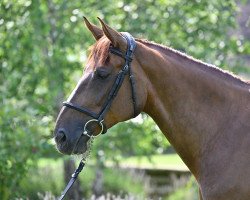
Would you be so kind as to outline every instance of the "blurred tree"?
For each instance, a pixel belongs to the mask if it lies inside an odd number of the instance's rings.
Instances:
[[[241,71],[239,73],[247,78],[250,78],[250,14],[249,16],[250,10],[250,1],[238,1],[237,3],[239,12],[238,13],[237,18],[237,22],[239,26],[237,29],[231,31],[231,33],[235,39],[239,50],[236,58],[230,60],[234,62],[235,63],[239,63],[236,65],[240,65],[243,66]]]
[[[203,60],[226,68],[230,68],[237,72],[245,71],[245,68],[226,63],[236,53],[249,54],[249,42],[238,42],[239,38],[227,34],[228,30],[235,27],[236,4],[234,0],[220,1],[214,0],[206,1],[196,0],[192,1],[184,0],[159,0],[115,1],[107,0],[99,1],[89,0],[83,2],[79,1],[53,0],[44,1],[38,0],[1,0],[0,5],[0,99],[0,198],[5,199],[22,195],[11,193],[12,190],[18,191],[18,184],[31,165],[42,156],[57,156],[50,140],[55,117],[62,101],[71,91],[82,74],[81,64],[85,62],[87,55],[86,51],[90,45],[94,43],[91,34],[82,26],[82,15],[88,17],[90,21],[97,22],[96,17],[104,18],[113,27],[120,31],[128,31],[135,36],[149,39],[181,50]],[[99,139],[95,146],[96,150],[94,154],[99,156],[103,159],[111,157],[118,161],[123,156],[149,154],[153,152],[163,152],[167,145],[159,131],[152,121],[143,115],[144,124],[140,121],[135,123],[130,121],[114,127],[107,136]]]

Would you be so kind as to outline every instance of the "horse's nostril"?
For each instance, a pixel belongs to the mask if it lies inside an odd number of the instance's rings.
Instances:
[[[55,137],[56,142],[61,143],[66,141],[66,134],[65,129],[61,128],[62,129],[59,129]]]

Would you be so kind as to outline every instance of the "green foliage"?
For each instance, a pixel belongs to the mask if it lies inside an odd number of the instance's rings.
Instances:
[[[58,197],[63,189],[64,185],[63,180],[63,164],[62,160],[40,159],[36,168],[31,170],[30,173],[35,175],[23,179],[20,188],[16,188],[16,190],[14,190],[20,194],[16,195],[20,198],[24,198],[27,197],[31,199],[38,199],[38,193],[45,195],[45,191],[51,193],[56,197]],[[118,195],[125,196],[127,193],[135,197],[141,197],[137,199],[145,199],[144,182],[143,175],[139,173],[131,173],[125,170],[120,170],[116,167],[114,168],[104,168],[103,173],[103,182],[104,190],[113,195]],[[184,199],[189,200],[198,200],[198,191],[197,184],[193,176],[187,185],[178,189],[167,197],[166,196],[166,200],[180,200]],[[93,165],[87,165],[83,172],[78,176],[83,186],[83,196],[86,198],[92,196],[91,189],[95,174],[96,166],[95,164]],[[176,161],[176,155],[175,158]]]
[[[31,176],[23,178],[20,185],[15,191],[17,192],[16,196],[17,196],[24,199],[28,197],[30,199],[38,199],[38,193],[44,194],[46,192],[51,192],[54,196],[59,196],[64,187],[63,164],[62,160],[42,159],[41,158],[36,166],[36,167],[29,170],[29,173]]]
[[[63,176],[63,162],[58,160],[57,161],[50,159],[41,159],[38,164],[36,168],[31,170],[30,173],[35,175],[28,178],[24,178],[22,181],[21,187],[14,190],[20,194],[16,195],[23,198],[28,197],[31,199],[38,199],[38,193],[44,194],[46,191],[51,192],[54,196],[59,196],[64,187]],[[143,192],[142,183],[138,180],[134,180],[132,176],[126,171],[121,171],[117,169],[105,168],[103,172],[104,191],[114,194],[140,194]],[[83,190],[84,197],[89,197],[92,195],[91,192],[92,183],[94,179],[95,171],[95,166],[87,165],[83,172],[79,176],[80,181],[84,185]],[[133,187],[130,186],[133,185]]]
[[[109,193],[117,195],[120,194],[143,194],[143,185],[142,180],[139,179],[141,178],[136,177],[132,177],[130,173],[129,172],[124,170],[125,171],[120,170],[117,168],[105,168],[103,172],[104,176],[104,191],[108,191]],[[133,187],[130,186],[133,185]]]
[[[192,177],[186,186],[182,187],[178,189],[167,197],[165,200],[184,200],[182,199],[189,200],[199,200],[199,193],[196,181],[195,181],[194,177]]]
[[[110,129],[108,133],[105,136],[97,138],[94,145],[94,150],[93,154],[98,155],[99,159],[103,159],[103,161],[112,159],[117,162],[124,158],[124,157],[128,157],[134,155],[140,155],[140,156],[166,152],[167,148],[169,144],[165,139],[164,135],[160,131],[157,125],[153,121],[153,120],[145,115],[141,115],[135,119],[120,124]]]
[[[241,36],[226,34],[235,27],[235,16],[237,8],[235,0],[219,1],[215,0],[205,1],[196,0],[192,1],[184,0],[164,0],[112,1],[108,0],[98,1],[91,0],[85,1],[67,1],[51,0],[45,1],[17,0],[1,0],[0,5],[0,111],[0,189],[1,199],[8,199],[11,192],[20,186],[20,182],[27,172],[30,166],[35,165],[37,159],[43,156],[58,156],[51,143],[51,135],[54,119],[62,101],[71,91],[82,74],[82,65],[86,60],[88,47],[95,42],[90,33],[83,27],[82,16],[85,16],[97,24],[96,16],[103,18],[112,26],[120,31],[128,31],[135,36],[145,38],[177,48],[205,61],[230,68],[237,73],[249,73],[249,69],[238,66],[238,63],[229,62],[232,57],[238,54],[250,54],[250,44]],[[122,156],[151,154],[156,152],[161,153],[166,151],[168,144],[152,120],[143,116],[144,123],[130,121],[114,127],[108,135],[97,140],[95,154],[103,159],[110,158],[119,161]]]
[[[2,199],[8,199],[8,197],[11,193],[11,190],[16,188],[18,183],[31,165],[33,165],[35,159],[39,157],[42,152],[37,150],[42,148],[46,151],[48,143],[47,139],[41,137],[41,130],[40,130],[42,126],[47,126],[49,122],[45,117],[40,121],[30,118],[30,114],[36,111],[29,108],[27,100],[22,100],[18,101],[14,98],[4,99],[4,107],[0,106],[0,116],[2,116],[0,119],[0,163],[0,194],[2,195]],[[45,127],[42,131],[46,132],[48,131]]]

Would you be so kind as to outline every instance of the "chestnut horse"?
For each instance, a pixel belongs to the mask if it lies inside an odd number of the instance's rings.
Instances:
[[[103,122],[107,129],[120,122],[133,118],[136,106],[136,115],[143,111],[151,116],[195,177],[199,185],[201,200],[250,200],[250,84],[233,75],[214,66],[202,62],[170,48],[140,39],[135,39],[136,47],[133,53],[133,60],[129,59],[134,79],[133,83],[134,89],[133,95],[129,76],[125,76],[117,94],[113,100],[103,118],[105,122],[97,121],[88,128],[92,133],[82,134],[88,121],[94,118],[89,115],[79,112],[69,106],[63,106],[57,119],[55,131],[55,140],[59,151],[66,154],[80,154],[87,150],[86,144],[89,139],[88,134],[95,135],[99,133]],[[127,51],[128,42],[123,35],[110,27],[100,19],[102,29],[89,22],[85,18],[85,23],[95,38],[96,42],[88,59],[84,74],[67,101],[81,108],[87,108],[93,112],[98,113],[105,102],[119,72],[126,63],[120,54]],[[120,52],[116,53],[110,51],[111,47]],[[135,105],[132,101],[135,94]]]

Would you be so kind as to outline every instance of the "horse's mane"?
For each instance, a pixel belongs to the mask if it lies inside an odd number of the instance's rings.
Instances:
[[[141,43],[147,46],[151,47],[169,55],[174,56],[180,58],[180,57],[183,59],[193,63],[196,63],[202,70],[209,71],[214,74],[221,77],[222,78],[232,81],[239,84],[250,84],[250,82],[243,80],[237,76],[225,70],[223,70],[213,65],[203,62],[200,60],[194,58],[184,53],[166,46],[157,43],[142,39],[136,39],[136,41]],[[94,59],[98,59],[101,63],[105,63],[109,53],[109,48],[111,43],[110,40],[105,37],[101,37],[93,46],[90,47],[90,52],[89,59],[93,57]]]
[[[137,39],[135,40],[147,46],[150,46],[154,48],[155,49],[156,48],[162,52],[164,52],[169,55],[170,53],[172,57],[173,56],[177,56],[194,63],[198,64],[198,66],[202,69],[206,71],[209,71],[221,77],[235,82],[241,84],[245,84],[249,85],[250,83],[249,81],[246,81],[237,76],[230,72],[217,67],[214,65],[206,63],[202,61],[177,50],[154,42],[142,39]]]

